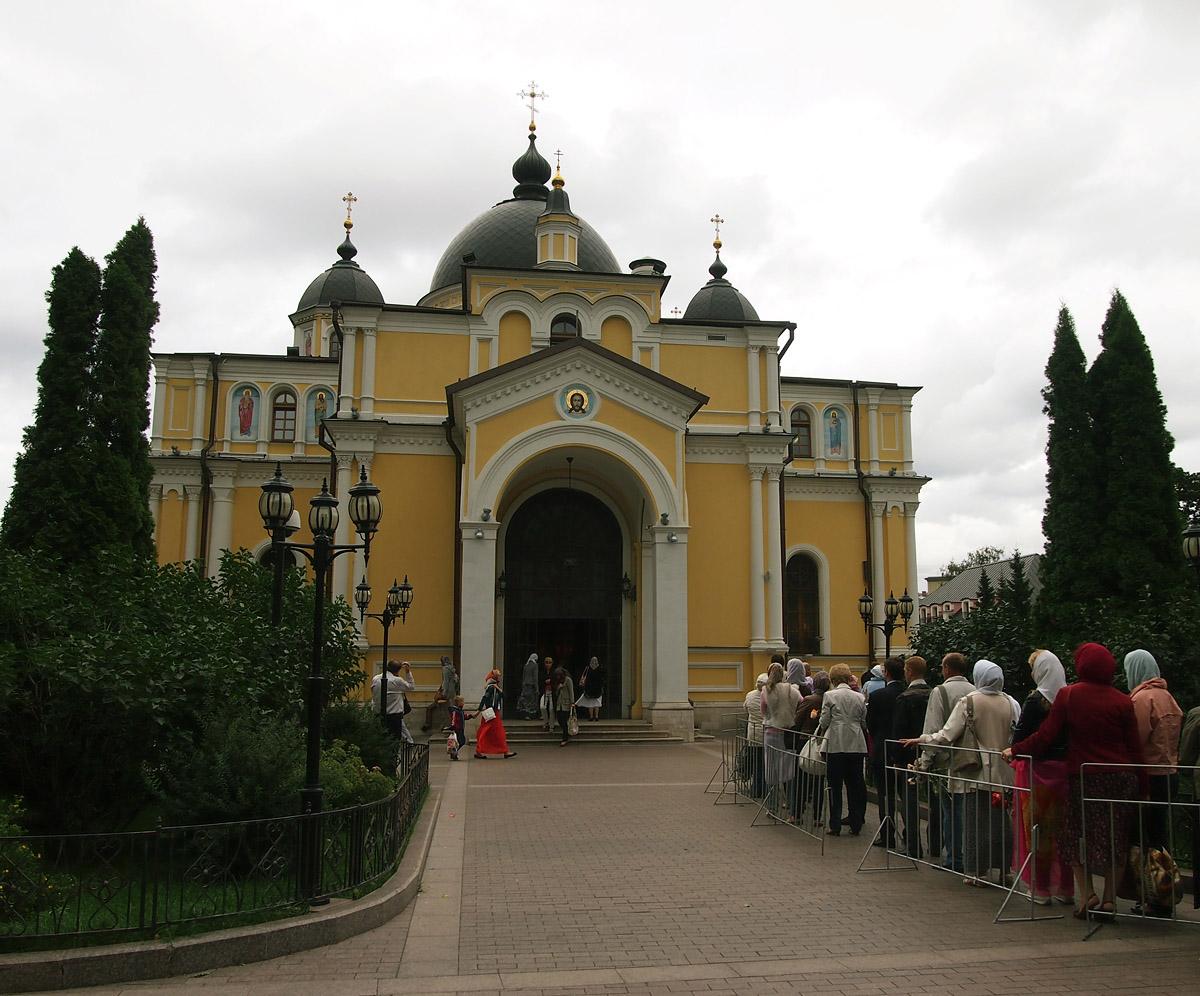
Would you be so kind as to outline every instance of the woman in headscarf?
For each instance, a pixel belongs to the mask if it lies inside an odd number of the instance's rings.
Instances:
[[[1090,643],[1079,646],[1074,655],[1079,681],[1060,690],[1048,715],[1036,732],[1003,752],[1007,761],[1014,755],[1031,755],[1036,761],[1052,746],[1065,729],[1069,741],[1067,757],[1068,787],[1066,822],[1059,838],[1059,854],[1071,863],[1080,905],[1073,915],[1077,918],[1114,919],[1114,869],[1127,861],[1134,807],[1131,801],[1148,789],[1143,770],[1130,770],[1127,765],[1143,763],[1143,752],[1134,708],[1130,699],[1112,686],[1117,664],[1108,649],[1098,644]],[[1094,875],[1099,872],[1104,878],[1102,898],[1094,893]],[[1086,851],[1081,854],[1080,843],[1086,825]],[[1084,806],[1081,795],[1085,789],[1091,801]],[[1088,764],[1086,774],[1081,774],[1081,766]]]
[[[537,653],[531,653],[523,667],[521,693],[516,706],[518,717],[524,719],[538,719],[540,715],[538,681],[538,657]]]
[[[989,872],[994,867],[1001,870],[1001,885],[1011,856],[1011,842],[1008,838],[1009,821],[1004,818],[1003,793],[1013,785],[1012,770],[1001,760],[1000,753],[1008,747],[1015,714],[1015,702],[1003,692],[1004,678],[1002,669],[992,661],[979,660],[974,667],[973,680],[976,690],[962,697],[955,705],[941,730],[899,742],[906,747],[922,744],[960,746],[969,726],[972,730],[979,749],[979,764],[968,770],[956,770],[952,759],[950,791],[956,792],[955,781],[965,782],[963,841],[965,884],[986,886]],[[1001,805],[993,805],[995,792]]]
[[[795,657],[788,660],[786,669],[785,680],[799,688],[801,696],[809,694],[812,690],[812,682],[807,673],[807,665],[799,658]]]
[[[1017,790],[1014,811],[1014,864],[1038,905],[1050,905],[1054,896],[1067,905],[1073,901],[1074,887],[1070,865],[1058,852],[1057,841],[1064,823],[1068,788],[1066,764],[1068,741],[1064,730],[1034,764],[1027,758],[1016,757],[1012,763]],[[1023,741],[1037,731],[1048,716],[1058,691],[1067,684],[1065,671],[1058,657],[1048,650],[1036,649],[1029,657],[1035,687],[1025,700],[1013,736],[1015,742]],[[1038,830],[1035,842],[1033,829],[1036,825]]]
[[[1146,764],[1156,766],[1149,769],[1149,798],[1152,805],[1141,807],[1140,834],[1144,854],[1147,847],[1170,850],[1174,843],[1170,838],[1167,819],[1168,807],[1172,794],[1172,776],[1176,773],[1183,716],[1182,710],[1169,691],[1155,658],[1147,650],[1137,649],[1127,654],[1124,661],[1127,684],[1134,709]],[[1147,903],[1146,912],[1150,915],[1169,916],[1171,908]],[[1136,906],[1133,912],[1141,913]]]
[[[794,722],[795,711],[800,699],[799,688],[785,680],[785,670],[782,664],[772,663],[768,671],[768,680],[760,698],[760,708],[763,718],[765,766],[768,787],[785,790],[774,800],[777,807],[787,809],[786,822],[795,822],[794,801],[790,787],[797,771],[794,756],[787,750],[786,737]]]
[[[501,755],[506,758],[516,756],[516,752],[508,750],[506,735],[501,718],[501,713],[503,698],[500,686],[501,675],[499,671],[493,670],[487,674],[485,689],[477,711],[481,717],[481,722],[478,730],[474,758],[486,760],[488,755]],[[485,710],[491,710],[491,718],[483,718]]]
[[[831,684],[829,674],[823,670],[815,673],[809,680],[812,684],[812,691],[801,698],[795,709],[792,732],[798,752],[816,734],[823,699]],[[800,817],[810,802],[814,805],[812,819],[814,826],[820,826],[823,818],[823,805],[825,789],[825,775],[808,773],[802,769],[797,778],[795,788],[795,814]]]
[[[598,721],[600,709],[602,704],[605,681],[605,674],[597,658],[593,655],[580,677],[581,695],[575,703],[577,707],[588,709],[588,721]]]

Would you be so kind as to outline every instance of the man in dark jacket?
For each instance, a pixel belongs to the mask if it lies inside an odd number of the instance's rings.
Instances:
[[[893,718],[893,735],[896,740],[919,737],[923,730],[926,711],[932,689],[925,681],[926,661],[917,655],[905,660],[904,673],[907,688],[896,700]],[[904,837],[906,853],[913,858],[921,857],[919,825],[920,813],[918,787],[915,771],[911,776],[901,777],[899,786],[904,818]],[[917,749],[895,746],[894,767],[906,769],[917,759]]]
[[[883,688],[877,689],[869,695],[866,722],[872,739],[870,759],[877,794],[878,808],[882,831],[875,844],[891,848],[895,846],[896,810],[894,803],[897,786],[893,772],[889,771],[894,749],[889,749],[887,742],[894,738],[893,723],[896,702],[905,689],[903,659],[893,656],[884,663],[884,675],[886,683]]]

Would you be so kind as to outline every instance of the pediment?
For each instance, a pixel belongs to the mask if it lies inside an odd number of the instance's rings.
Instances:
[[[606,405],[611,405],[610,419],[619,409],[681,432],[693,415],[709,400],[707,396],[674,380],[638,364],[587,339],[577,338],[536,352],[446,387],[451,429],[460,434],[465,427],[487,421],[525,407],[538,412],[535,418],[573,423],[606,422]]]

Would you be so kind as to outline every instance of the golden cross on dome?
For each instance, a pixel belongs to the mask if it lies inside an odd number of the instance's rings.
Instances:
[[[353,204],[358,198],[351,193],[353,192],[348,192],[342,199],[347,205],[347,215],[343,226],[348,230],[354,226],[351,220],[351,213]]]
[[[672,309],[672,315],[677,318],[681,313],[681,311],[677,306]]]
[[[720,225],[724,223],[725,219],[721,218],[719,214],[715,214],[710,220],[715,226],[716,237],[714,241],[714,247],[718,252],[722,244],[720,237]]]
[[[522,90],[517,95],[522,98],[529,98],[529,107],[531,115],[529,130],[536,131],[535,117],[537,110],[535,103],[537,99],[547,99],[548,95],[545,91],[538,92],[536,81],[530,81],[528,91]]]
[[[564,153],[562,151],[556,149],[554,153],[556,157],[556,173],[561,173],[561,157]]]

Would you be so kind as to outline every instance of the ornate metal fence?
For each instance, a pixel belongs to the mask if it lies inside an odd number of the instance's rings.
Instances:
[[[384,800],[320,814],[201,826],[161,827],[147,832],[80,835],[47,835],[0,838],[0,945],[17,938],[153,933],[163,926],[222,920],[241,915],[306,907],[301,896],[298,875],[302,830],[308,820],[317,820],[322,850],[317,902],[377,884],[394,869],[428,786],[428,745],[406,745],[399,762],[397,789]]]

